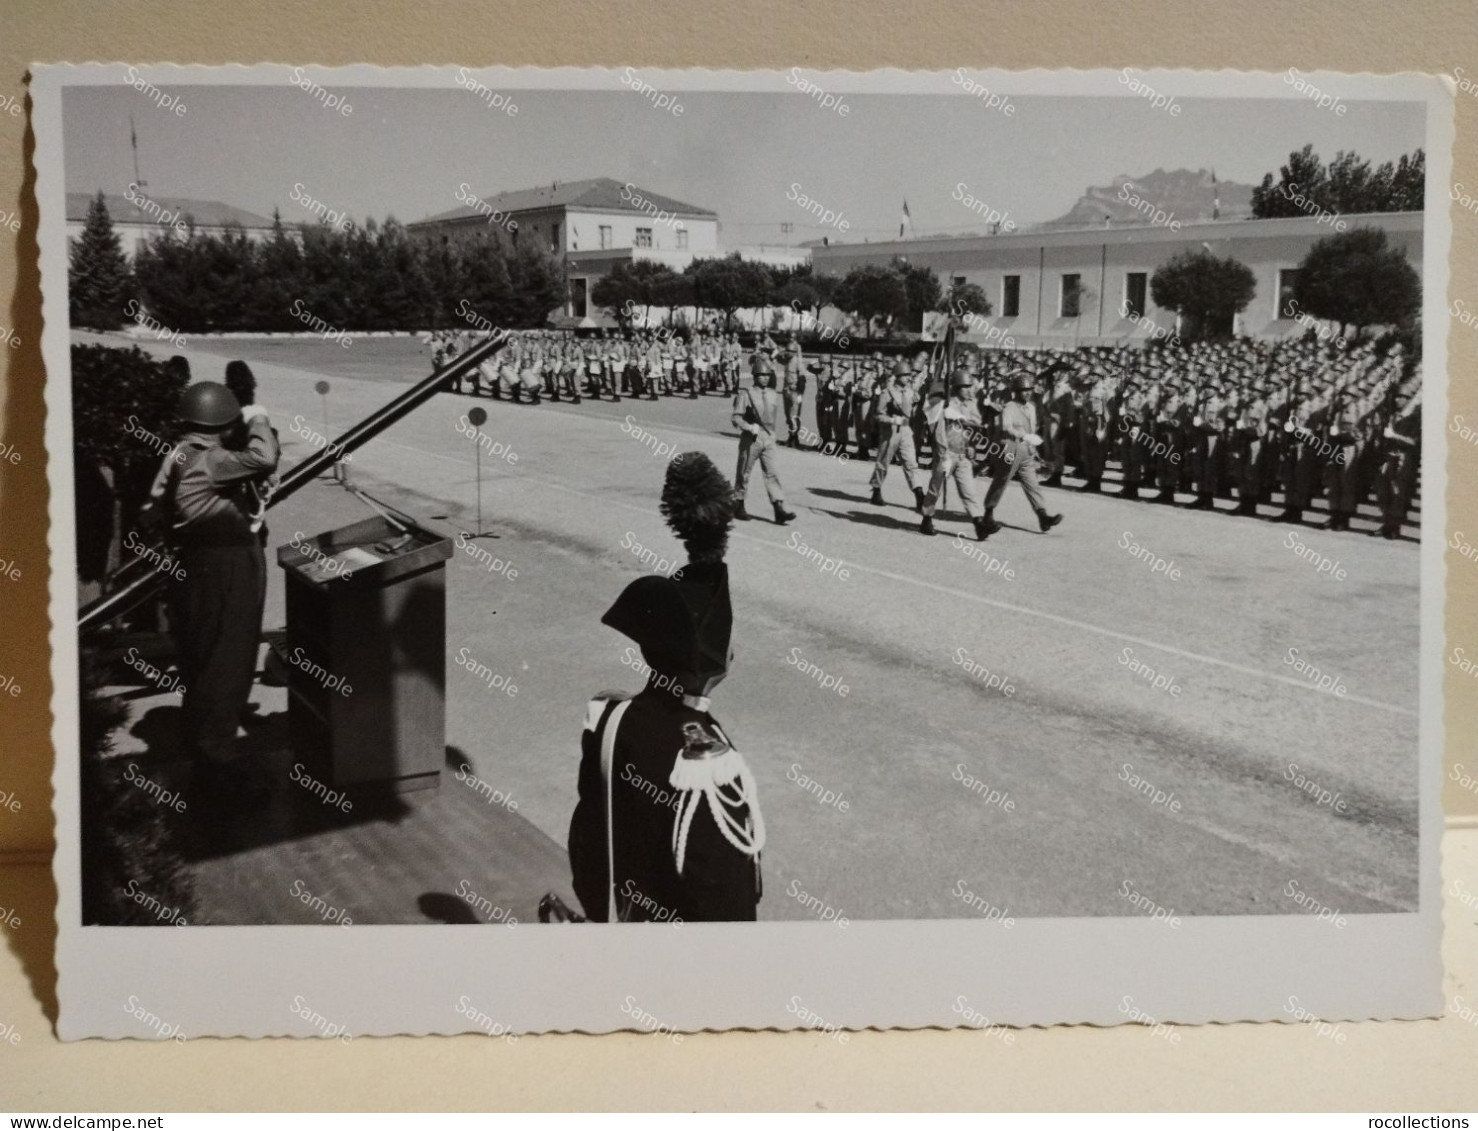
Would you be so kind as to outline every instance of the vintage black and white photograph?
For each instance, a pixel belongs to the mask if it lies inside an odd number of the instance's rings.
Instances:
[[[168,953],[202,978],[216,946],[247,954],[280,939],[344,981],[287,969],[218,1010],[212,1032],[534,1031],[543,1028],[855,1027],[1276,1018],[1285,999],[1313,1017],[1440,1010],[1434,819],[1443,671],[1478,664],[1440,637],[1444,433],[1478,443],[1478,423],[1445,418],[1444,335],[1478,323],[1445,301],[1448,207],[1478,209],[1450,175],[1451,96],[1432,78],[1148,71],[880,73],[144,67],[37,68],[37,160],[48,365],[64,1032],[161,1037],[202,1031],[181,1000],[127,980]],[[386,979],[446,978],[416,1012],[357,1012],[346,993],[356,955]],[[118,961],[104,1001],[80,993],[83,951]],[[842,999],[843,969],[903,969]],[[717,982],[733,999],[713,1012],[690,987]],[[1239,968],[1267,991],[1239,998]]]

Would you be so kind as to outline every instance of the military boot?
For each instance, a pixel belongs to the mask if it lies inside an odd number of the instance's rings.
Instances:
[[[919,533],[930,536],[934,536],[936,532],[931,516],[925,515],[922,520]]]
[[[1060,514],[1053,515],[1044,510],[1037,512],[1037,516],[1039,523],[1039,527],[1042,533],[1050,532],[1054,527],[1062,522],[1063,516]]]
[[[885,501],[879,488],[874,488],[871,495],[870,502],[872,505],[879,506],[885,505]]]
[[[786,511],[782,502],[775,502],[773,505],[775,517],[775,522],[781,526],[793,520],[797,517],[795,513]]]
[[[739,500],[735,504],[733,517],[737,520],[743,521],[747,521],[751,518],[748,514],[743,500]]]

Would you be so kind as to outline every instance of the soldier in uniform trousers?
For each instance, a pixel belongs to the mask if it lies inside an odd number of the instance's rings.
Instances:
[[[1364,494],[1360,489],[1360,476],[1363,459],[1363,438],[1358,410],[1354,402],[1348,401],[1336,411],[1332,411],[1326,441],[1334,451],[1325,457],[1324,480],[1330,515],[1323,528],[1333,531],[1350,531],[1349,522]]]
[[[637,643],[649,672],[647,686],[636,696],[604,692],[587,705],[579,774],[579,796],[568,838],[574,889],[589,919],[599,922],[674,922],[754,921],[761,892],[760,858],[766,836],[754,779],[742,755],[710,712],[710,698],[732,664],[732,618],[725,551],[733,501],[723,477],[704,454],[686,451],[669,462],[660,509],[687,548],[689,562],[670,577],[649,574],[630,583],[601,621]]]
[[[1112,382],[1106,376],[1098,375],[1084,395],[1079,426],[1079,444],[1085,481],[1079,490],[1089,493],[1101,493],[1103,476],[1106,466],[1110,441],[1109,436],[1111,424],[1110,414],[1113,392]]]
[[[1221,386],[1217,384],[1210,387],[1207,397],[1191,420],[1196,498],[1189,509],[1211,510],[1226,471],[1228,439],[1228,403],[1222,395]]]
[[[792,521],[797,515],[785,509],[783,490],[778,474],[778,445],[776,430],[782,418],[783,409],[771,362],[765,355],[756,353],[752,384],[736,393],[731,421],[741,431],[734,491],[735,503],[734,518],[748,520],[745,502],[750,474],[755,463],[760,463],[767,493],[772,504],[776,523],[782,525]]]
[[[1158,447],[1153,448],[1147,453],[1154,469],[1154,478],[1159,490],[1153,501],[1158,504],[1176,506],[1176,492],[1181,471],[1180,462],[1184,457],[1180,440],[1184,417],[1189,416],[1189,409],[1176,381],[1171,380],[1162,385],[1163,395],[1159,400],[1151,433]]]
[[[502,399],[505,387],[510,388],[515,382],[521,354],[524,347],[521,339],[515,335],[511,337],[506,347],[499,353],[481,362],[478,367],[479,376],[486,379],[489,392],[494,399]]]
[[[884,505],[882,487],[895,456],[901,456],[905,480],[915,499],[915,507],[922,512],[926,495],[917,482],[919,470],[912,432],[912,422],[917,400],[909,383],[909,374],[906,364],[900,360],[895,365],[893,377],[880,396],[878,415],[879,449],[870,484],[872,490],[871,501],[873,505]]]
[[[1150,395],[1142,391],[1137,382],[1132,379],[1125,383],[1120,395],[1117,417],[1121,472],[1123,485],[1119,497],[1136,500],[1146,465],[1144,446],[1138,438],[1150,426],[1149,415]]]
[[[1031,507],[1037,517],[1041,532],[1046,533],[1062,521],[1062,514],[1049,514],[1038,483],[1036,448],[1041,443],[1034,405],[1029,401],[1033,385],[1031,377],[1022,372],[1012,381],[1013,399],[1003,408],[1001,416],[1002,451],[993,480],[985,501],[984,529],[987,535],[1001,529],[994,519],[994,510],[1004,495],[1007,487],[1013,479],[1019,481]]]
[[[817,390],[815,399],[818,437],[821,449],[829,453],[832,444],[836,394],[835,387],[835,355],[828,355],[827,366],[823,368],[818,361],[813,368],[816,375]]]
[[[857,440],[856,460],[872,460],[872,445],[876,443],[875,427],[878,410],[878,399],[882,392],[882,355],[874,350],[872,356],[862,363],[862,370],[851,388],[851,428]]]
[[[527,395],[531,404],[541,404],[540,388],[544,365],[543,341],[536,340],[532,348],[525,356],[519,372],[521,391]],[[520,403],[520,389],[514,388],[514,403]]]
[[[950,396],[946,400],[944,382],[937,379],[928,385],[924,417],[932,435],[935,454],[930,483],[921,505],[923,516],[919,532],[930,537],[936,534],[933,516],[948,484],[952,479],[978,539],[983,542],[991,533],[975,482],[969,451],[972,431],[981,425],[972,379],[965,369],[955,369],[951,375],[949,386]]]
[[[796,338],[792,335],[787,341],[785,348],[779,355],[779,360],[783,368],[782,393],[787,432],[786,445],[795,448],[801,447],[799,436],[802,418],[805,379],[803,366],[804,358]]]
[[[1404,398],[1402,406],[1382,432],[1381,438],[1384,442],[1383,463],[1377,485],[1377,499],[1381,508],[1382,524],[1378,532],[1382,538],[1398,539],[1417,486],[1420,464],[1422,390],[1419,385]]]
[[[850,426],[852,390],[855,384],[856,359],[849,355],[844,355],[837,360],[833,388],[834,397],[831,410],[831,441],[833,452],[845,458]]]
[[[237,722],[245,715],[256,666],[267,577],[259,510],[262,500],[258,485],[265,485],[277,468],[281,449],[264,409],[252,403],[244,411],[228,388],[212,382],[197,382],[183,390],[178,411],[183,433],[176,447],[165,457],[153,483],[143,521],[166,526],[171,533],[179,567],[172,583],[170,602],[184,692],[182,707],[184,741],[188,755],[195,761],[202,791],[228,796],[253,796],[266,790],[266,774],[235,751]]]

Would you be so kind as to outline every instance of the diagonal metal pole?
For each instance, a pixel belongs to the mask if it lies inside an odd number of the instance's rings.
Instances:
[[[350,429],[334,444],[318,449],[284,474],[267,505],[269,509],[311,482],[326,469],[374,438],[431,398],[452,379],[464,376],[482,362],[495,355],[507,342],[507,332],[498,331],[372,413]],[[147,565],[147,569],[116,591],[91,602],[82,609],[78,619],[79,633],[94,629],[132,610],[149,598],[162,581],[159,567],[149,562],[147,556],[142,555],[134,560]]]

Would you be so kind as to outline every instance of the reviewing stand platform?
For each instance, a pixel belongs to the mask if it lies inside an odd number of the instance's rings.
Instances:
[[[299,537],[277,551],[286,586],[286,637],[276,650],[288,674],[289,726],[294,751],[327,785],[357,793],[403,792],[438,787],[445,758],[445,563],[451,556],[450,540],[414,525],[378,516],[307,539]]]

